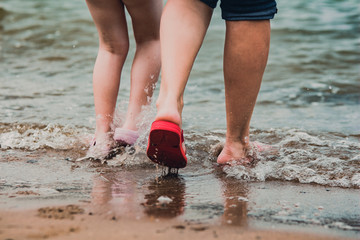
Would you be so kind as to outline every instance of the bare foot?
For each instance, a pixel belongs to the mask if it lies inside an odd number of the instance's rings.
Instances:
[[[217,159],[217,163],[220,164],[225,165],[223,164],[233,165],[234,163],[239,164],[245,165],[250,163],[252,161],[247,156],[248,147],[247,147],[240,143],[234,143],[228,144],[230,143],[225,143],[224,147],[219,155]]]
[[[232,165],[236,164],[245,165],[253,164],[257,159],[257,154],[265,154],[263,153],[275,154],[277,151],[277,149],[271,146],[256,141],[251,143],[247,146],[245,146],[240,143],[225,144],[224,147],[218,157],[217,162],[219,164],[225,164]]]
[[[250,144],[252,150],[258,152],[256,153],[261,153],[276,154],[278,149],[273,146],[269,145],[256,141],[252,142]]]
[[[87,153],[87,157],[91,157],[97,159],[104,159],[108,156],[110,152],[115,146],[114,139],[113,141],[112,133],[108,132],[110,133],[105,133],[99,134],[99,132],[95,138],[94,136],[94,138],[90,144],[90,145],[89,149]]]

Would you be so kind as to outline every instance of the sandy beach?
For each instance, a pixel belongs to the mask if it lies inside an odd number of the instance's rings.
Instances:
[[[295,231],[260,230],[248,228],[191,223],[185,223],[174,220],[160,220],[155,218],[134,220],[111,214],[106,212],[94,214],[85,207],[73,204],[70,208],[74,211],[66,210],[66,207],[53,207],[54,213],[48,213],[46,216],[41,214],[41,209],[22,211],[0,211],[0,239],[7,239],[70,239],[82,240],[89,239],[170,239],[178,240],[179,239],[250,239],[258,240],[265,239],[271,239],[285,240],[289,239],[300,240],[305,239],[309,240],[334,239],[347,239],[343,237],[337,237],[326,235],[303,233],[300,231]],[[65,210],[60,213],[55,210]]]

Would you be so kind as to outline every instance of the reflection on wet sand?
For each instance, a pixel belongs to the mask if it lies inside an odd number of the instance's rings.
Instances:
[[[246,227],[248,226],[247,217],[247,211],[248,213],[247,204],[248,200],[247,198],[248,190],[245,184],[240,182],[233,178],[229,178],[224,176],[221,179],[223,187],[224,205],[224,213],[222,217],[222,224]]]
[[[221,224],[247,227],[247,194],[248,190],[246,186],[233,179],[225,177],[223,173],[218,173],[214,180],[220,182],[220,185],[214,184],[208,184],[206,187],[208,191],[219,191],[219,186],[222,193],[222,198],[212,199],[211,203],[202,201],[203,197],[200,192],[190,192],[190,188],[186,188],[186,177],[172,173],[160,176],[153,175],[146,179],[142,179],[136,178],[137,174],[130,171],[120,171],[116,173],[112,172],[99,175],[95,177],[91,197],[92,211],[100,213],[110,213],[118,217],[123,216],[134,218],[141,218],[146,216],[155,219],[166,219],[184,216],[185,221],[199,221],[186,216],[194,216],[191,212],[203,209],[201,214],[205,222],[212,221],[220,221]],[[205,211],[210,207],[219,206],[224,209],[220,212],[221,216],[211,211]],[[194,201],[194,198],[200,198],[200,204],[204,206],[199,208],[199,201]],[[196,189],[191,190],[196,191]]]
[[[171,218],[183,214],[185,203],[185,181],[177,175],[171,174],[153,178],[147,183],[140,183],[135,174],[127,171],[122,171],[117,173],[108,173],[97,175],[94,179],[93,187],[91,195],[91,201],[92,211],[99,213],[111,213],[117,216],[124,216],[135,218],[140,218],[146,215],[152,218]]]
[[[112,214],[118,216],[137,217],[135,218],[141,217],[141,213],[138,206],[139,199],[141,199],[143,194],[141,190],[137,190],[139,187],[133,176],[130,172],[123,171],[116,173],[113,172],[102,174],[94,177],[93,182],[93,187],[91,195],[91,207],[93,212],[100,213]]]
[[[161,218],[170,218],[178,216],[184,213],[185,201],[185,191],[186,187],[184,179],[183,179],[176,174],[169,174],[156,179],[150,183],[148,187],[150,193],[145,195],[146,202],[142,204],[145,208],[145,213],[150,216]]]

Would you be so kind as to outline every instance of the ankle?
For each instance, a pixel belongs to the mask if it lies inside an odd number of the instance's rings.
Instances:
[[[247,134],[240,137],[236,136],[235,137],[231,136],[228,136],[231,134],[227,134],[226,139],[226,143],[230,146],[236,146],[237,148],[240,147],[242,149],[246,149],[250,147],[250,142],[249,135]]]
[[[155,120],[160,120],[169,121],[177,124],[181,127],[182,122],[181,117],[183,106],[183,102],[182,98],[176,100],[172,98],[172,99],[161,98],[159,97],[156,103],[157,110],[157,114],[156,115]]]
[[[177,109],[178,112],[182,112],[183,106],[184,105],[182,96],[178,97],[170,96],[165,96],[161,94],[160,94],[156,102],[156,106],[158,111],[164,108],[170,107],[171,108]]]
[[[138,129],[136,123],[136,121],[125,121],[125,122],[121,128],[130,130],[137,131]]]
[[[168,121],[176,124],[180,126],[180,127],[182,126],[182,122],[180,113],[178,113],[178,111],[171,109],[163,109],[159,111],[158,111],[156,116],[155,119],[155,120],[159,120]]]
[[[234,154],[240,155],[244,154],[245,155],[248,150],[250,146],[250,144],[248,144],[240,142],[226,142],[224,146],[225,149],[230,152]]]
[[[110,132],[96,132],[92,142],[91,145],[98,145],[100,144],[102,146],[109,145],[110,147],[112,140],[111,142],[112,137],[112,133]]]
[[[101,138],[109,134],[110,132],[110,127],[108,128],[99,128],[97,127],[95,131],[95,138]]]
[[[99,114],[99,115],[96,116],[96,122],[95,137],[102,136],[103,136],[111,132],[111,126],[113,119],[113,117],[111,116],[104,116]]]

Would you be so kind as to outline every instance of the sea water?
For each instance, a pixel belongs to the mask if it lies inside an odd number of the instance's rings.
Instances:
[[[264,183],[275,180],[281,182],[295,182],[330,187],[340,187],[355,191],[360,188],[360,37],[360,8],[356,0],[341,1],[331,0],[309,1],[290,1],[278,0],[279,12],[271,22],[272,31],[270,54],[251,124],[251,139],[272,145],[278,151],[273,154],[259,156],[259,162],[252,168],[237,166],[223,168],[222,178],[232,178],[239,182]],[[71,156],[84,154],[94,131],[95,121],[92,87],[92,71],[97,52],[97,32],[84,1],[74,1],[2,0],[0,4],[0,130],[1,162],[6,162],[10,158],[23,157],[25,152],[37,151],[46,154],[56,151],[66,152]],[[202,176],[213,176],[217,148],[223,143],[226,127],[222,62],[225,27],[220,10],[216,9],[203,45],[195,62],[184,96],[183,124],[190,167],[180,171],[189,189],[194,188]],[[107,163],[116,167],[134,167],[138,171],[151,165],[145,154],[149,128],[156,111],[154,103],[145,109],[139,122],[140,136],[134,151],[128,149],[123,153]],[[123,69],[118,102],[118,125],[123,117],[129,95],[131,62],[135,47],[130,19],[127,15],[131,43],[129,56]],[[1,171],[11,169],[4,165]],[[158,83],[154,100],[158,94]]]

